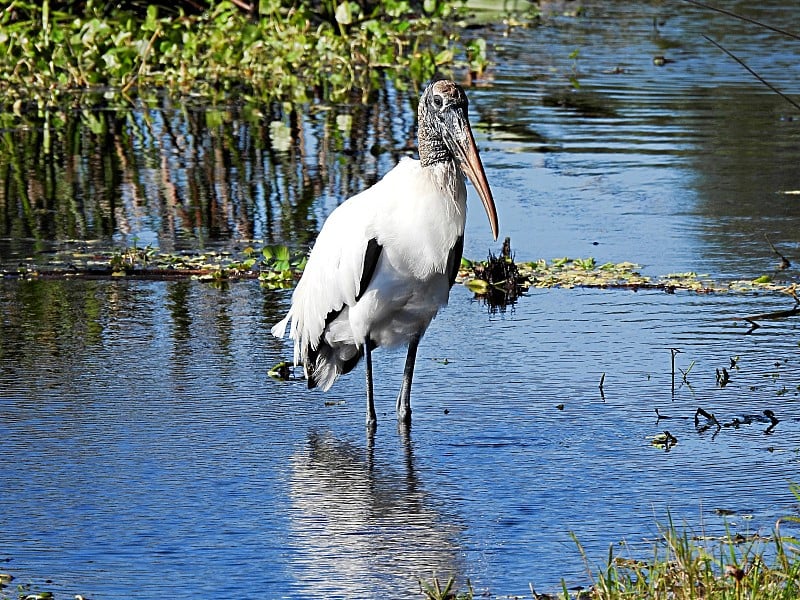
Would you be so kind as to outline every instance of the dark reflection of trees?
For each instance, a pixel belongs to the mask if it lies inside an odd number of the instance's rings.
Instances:
[[[49,241],[84,240],[129,244],[156,244],[164,250],[212,245],[242,239],[262,239],[269,243],[289,242],[304,246],[312,239],[322,218],[339,202],[374,182],[413,144],[413,112],[405,95],[386,88],[367,106],[358,104],[329,108],[309,107],[306,113],[287,112],[279,106],[261,108],[176,106],[165,100],[157,107],[142,106],[130,111],[109,109],[100,103],[92,110],[47,113],[24,126],[0,133],[0,235],[15,253],[25,253],[25,240],[36,240],[41,250]]]
[[[189,297],[192,283],[188,280],[167,283],[167,307],[172,318],[173,327],[172,332],[173,339],[178,343],[187,342],[191,336],[192,315],[190,299]]]
[[[120,168],[113,152],[113,138],[124,133],[118,129],[118,122],[109,121],[109,113],[97,113],[93,122],[103,123],[97,134],[90,132],[88,123],[82,123],[80,115],[70,117],[62,124],[54,124],[52,118],[45,118],[30,127],[4,131],[0,148],[0,235],[13,238],[32,238],[39,240],[95,237],[114,228],[115,189]]]
[[[709,247],[722,249],[726,255],[720,258],[746,276],[756,275],[777,262],[764,236],[797,258],[790,249],[800,243],[797,226],[800,221],[800,209],[795,194],[800,188],[800,171],[797,167],[797,159],[800,148],[800,124],[793,108],[778,97],[745,89],[724,90],[725,103],[708,99],[716,118],[712,121],[701,119],[697,126],[698,151],[692,154],[692,161],[696,175],[699,211],[709,219],[704,236],[713,242]],[[752,246],[753,252],[746,253],[762,259],[749,267],[741,264],[744,246]]]
[[[362,597],[367,588],[371,597],[401,597],[419,594],[418,578],[430,579],[434,572],[445,578],[460,571],[459,549],[455,541],[460,531],[432,507],[414,466],[413,447],[407,436],[403,441],[403,471],[398,472],[375,458],[371,440],[365,450],[327,434],[311,432],[306,446],[293,455],[290,491],[293,508],[290,525],[297,553],[293,568],[299,584],[307,591],[340,597]]]
[[[34,388],[38,378],[61,374],[60,379],[68,379],[70,373],[85,373],[87,365],[96,364],[98,356],[102,355],[109,336],[115,337],[126,331],[131,319],[147,322],[151,311],[149,291],[138,287],[129,287],[126,282],[104,282],[73,280],[60,281],[35,280],[31,281],[8,281],[0,284],[0,367],[2,374],[23,378]],[[0,397],[3,387],[0,383]]]
[[[713,111],[716,117],[713,122],[701,121],[698,125],[698,140],[702,147],[693,157],[699,175],[698,186],[709,215],[767,216],[783,216],[788,207],[798,204],[781,192],[800,189],[800,171],[797,167],[797,158],[800,147],[800,125],[796,122],[800,114],[778,97],[747,90],[729,89],[716,92],[731,100],[723,102],[708,100],[706,110]]]
[[[176,377],[180,378],[188,375],[190,361],[192,360],[190,343],[192,335],[191,330],[193,313],[190,296],[192,283],[188,281],[180,281],[167,283],[167,308],[171,316],[172,328],[171,334],[173,339],[172,354],[170,363]]]
[[[105,301],[102,297],[103,288],[99,284],[67,282],[23,281],[0,286],[0,364],[7,368],[20,368],[18,375],[37,371],[51,362],[60,364],[79,354],[79,349],[100,345]]]

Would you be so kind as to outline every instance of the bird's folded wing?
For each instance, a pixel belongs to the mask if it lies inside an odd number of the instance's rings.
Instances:
[[[368,284],[380,254],[380,249],[368,217],[369,211],[363,210],[363,203],[370,200],[360,196],[355,196],[335,209],[327,219],[315,243],[301,279],[293,295],[291,308],[286,317],[272,328],[273,336],[282,337],[291,319],[290,337],[295,340],[296,354],[303,354],[306,347],[316,348],[328,322],[346,306],[353,306]]]

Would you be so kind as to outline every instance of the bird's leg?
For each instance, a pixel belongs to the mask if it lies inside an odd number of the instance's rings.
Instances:
[[[377,425],[376,415],[374,405],[372,365],[371,352],[375,344],[368,338],[363,345],[363,349],[365,360],[366,382],[367,401],[366,414],[366,425],[369,431],[374,431]]]
[[[410,426],[412,413],[410,399],[411,387],[417,351],[420,340],[420,336],[415,336],[409,343],[401,388],[397,398],[397,402],[396,406],[398,422]]]

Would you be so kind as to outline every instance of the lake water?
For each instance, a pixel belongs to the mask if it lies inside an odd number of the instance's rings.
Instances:
[[[341,379],[328,394],[307,390],[303,381],[275,382],[266,373],[291,350],[268,332],[288,307],[290,294],[244,280],[220,289],[198,282],[23,280],[0,279],[0,562],[0,569],[64,597],[419,598],[418,578],[469,577],[478,593],[530,595],[529,582],[541,591],[588,584],[585,566],[570,533],[575,532],[593,564],[602,564],[612,543],[618,552],[646,559],[668,516],[695,534],[770,533],[778,517],[798,513],[788,485],[797,479],[800,450],[800,332],[796,318],[768,321],[751,334],[741,317],[792,308],[794,301],[783,293],[707,294],[581,289],[532,290],[505,312],[491,312],[461,285],[422,341],[413,391],[414,424],[408,436],[395,429],[394,399],[402,371],[403,352],[375,352],[378,431],[372,439],[365,434],[363,368]],[[510,235],[517,259],[594,256],[599,262],[633,260],[652,276],[696,270],[719,282],[766,275],[793,282],[797,268],[782,270],[764,235],[792,261],[798,261],[800,114],[701,36],[713,37],[788,95],[800,95],[798,41],[682,3],[586,2],[581,16],[550,16],[540,27],[486,30],[497,65],[486,84],[468,89],[475,133],[499,209],[501,236]],[[114,135],[77,134],[50,159],[30,150],[36,131],[11,131],[21,150],[0,164],[26,168],[26,186],[7,184],[0,198],[0,253],[7,268],[31,253],[138,242],[170,250],[237,247],[252,238],[304,247],[338,201],[384,174],[413,143],[413,118],[407,97],[387,89],[374,107],[344,106],[293,122],[278,113],[260,123],[237,111],[171,107],[128,114],[100,113]],[[465,255],[478,259],[497,247],[472,189]],[[800,32],[800,10],[773,0],[752,8],[736,2],[731,9]],[[738,427],[698,429],[693,418],[699,407]],[[666,429],[678,440],[667,453],[649,440]],[[354,115],[352,132],[335,128],[340,114]],[[725,367],[731,382],[720,388],[715,373]],[[294,132],[288,146],[278,143],[281,131]],[[673,378],[670,348],[680,349]],[[781,421],[771,428],[765,409]]]

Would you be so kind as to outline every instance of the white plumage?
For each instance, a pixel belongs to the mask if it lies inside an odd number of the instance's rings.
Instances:
[[[439,309],[445,306],[460,263],[466,214],[464,170],[479,190],[496,239],[497,221],[494,205],[466,116],[467,102],[463,90],[453,82],[442,80],[432,83],[421,98],[419,112],[420,160],[404,159],[375,185],[344,202],[329,215],[317,238],[303,274],[293,294],[291,307],[286,317],[271,329],[274,336],[283,337],[290,322],[289,335],[294,341],[294,364],[303,364],[309,386],[329,389],[339,375],[351,371],[362,356],[366,356],[367,386],[367,426],[374,427],[376,423],[372,395],[371,350],[375,347],[409,346],[402,387],[397,400],[398,420],[410,423],[410,389],[418,342]]]

